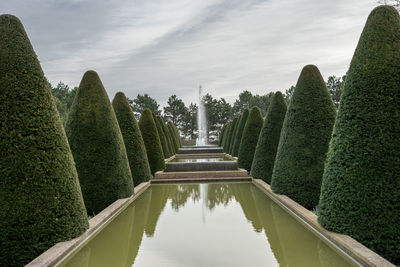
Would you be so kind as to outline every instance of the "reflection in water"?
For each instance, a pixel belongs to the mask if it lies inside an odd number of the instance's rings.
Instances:
[[[119,215],[95,237],[70,259],[64,266],[85,266],[90,267],[117,266],[267,266],[351,266],[323,242],[273,202],[262,192],[250,183],[232,183],[212,184],[153,185],[134,201],[126,210]],[[207,212],[207,223],[204,219]]]

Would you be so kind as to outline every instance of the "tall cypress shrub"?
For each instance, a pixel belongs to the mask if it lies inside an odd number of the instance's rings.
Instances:
[[[168,122],[167,125],[168,128],[170,133],[173,144],[175,148],[175,151],[178,152],[179,148],[180,147],[179,142],[177,138],[176,133],[173,126],[172,122]]]
[[[257,107],[253,107],[250,111],[248,118],[245,125],[240,146],[238,157],[238,167],[246,169],[249,173],[251,170],[251,166],[253,159],[258,139],[263,123],[263,120],[260,109]]]
[[[231,128],[232,122],[229,122],[226,126],[226,131],[224,135],[222,145],[224,153],[225,151],[226,153],[227,146],[227,142],[229,138],[229,133]]]
[[[271,182],[271,178],[281,131],[287,108],[285,100],[281,92],[277,91],[273,96],[262,128],[260,134],[257,145],[256,150],[251,169],[251,176],[261,179],[270,184]]]
[[[226,147],[224,151],[225,152],[228,154],[229,154],[229,149],[230,143],[233,133],[232,133],[234,129],[234,121],[233,119],[230,123],[229,131],[228,133],[226,142],[225,147]]]
[[[226,153],[230,154],[231,147],[233,138],[234,138],[234,134],[235,128],[237,124],[238,119],[237,117],[233,119],[229,134],[227,142],[227,150],[226,148],[227,152]]]
[[[88,221],[75,166],[63,127],[51,94],[51,90],[41,68],[40,64],[22,24],[19,19],[11,15],[0,15],[0,155],[0,266],[21,266],[26,264],[56,243],[74,238],[83,233],[88,227]]]
[[[235,126],[233,131],[232,132],[232,136],[229,147],[229,154],[232,155],[233,151],[233,149],[235,138],[237,134],[239,124],[241,117],[242,116],[240,116],[236,118]]]
[[[165,169],[165,160],[156,125],[151,112],[147,107],[142,113],[139,121],[139,125],[145,145],[151,171],[154,176],[155,172]]]
[[[72,105],[66,124],[66,131],[78,173],[84,199],[88,214],[97,214],[117,199],[129,197],[133,194],[133,181],[123,138],[114,111],[104,87],[98,75],[95,71],[87,71],[83,76]]]
[[[163,151],[164,158],[168,158],[172,155],[171,154],[169,150],[168,145],[166,138],[166,137],[163,131],[162,126],[156,116],[152,112],[153,118],[153,119],[155,122],[156,126],[160,139],[161,144]]]
[[[324,164],[335,117],[335,107],[326,87],[325,83],[317,67],[313,65],[308,65],[303,68],[293,93],[291,101],[282,126],[281,134],[275,161],[271,183],[271,187],[274,192],[287,195],[294,200],[308,209],[311,209],[318,204]]]
[[[319,221],[323,227],[333,231],[349,235],[394,263],[400,265],[400,137],[400,20],[398,12],[394,8],[387,6],[381,6],[374,9],[369,16],[352,59],[346,80],[330,145],[323,180],[319,208]]]
[[[235,140],[234,140],[232,156],[237,157],[239,153],[239,150],[242,136],[245,125],[246,124],[249,113],[249,109],[245,109],[240,118],[237,133],[235,136]]]
[[[134,185],[138,185],[142,182],[147,181],[151,178],[151,173],[146,151],[143,139],[137,122],[130,106],[124,93],[118,92],[113,99],[112,104],[123,138],[126,150]]]
[[[166,128],[166,124],[164,120],[159,116],[155,117],[157,118],[161,126],[166,139],[167,144],[169,152],[170,152],[170,156],[174,155],[176,152],[175,153],[174,148],[172,142],[171,142],[168,129]]]
[[[224,125],[221,130],[219,137],[219,141],[218,144],[221,148],[222,145],[223,139],[225,133],[226,127],[226,125]]]
[[[178,127],[177,129],[176,125],[172,124],[174,130],[178,143],[179,147],[182,147],[182,142],[179,132]]]

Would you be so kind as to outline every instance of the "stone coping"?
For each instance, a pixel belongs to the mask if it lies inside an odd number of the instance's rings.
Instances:
[[[220,157],[224,157],[227,155],[224,153],[205,153],[201,154],[178,154],[173,158],[211,158]]]
[[[326,240],[335,247],[342,253],[349,255],[358,265],[365,266],[394,267],[397,267],[381,256],[366,247],[354,239],[347,235],[331,232],[325,229],[318,223],[316,215],[285,195],[280,195],[273,193],[269,185],[260,179],[253,179],[253,183],[271,198],[275,202],[290,213],[303,224],[319,236]]]
[[[247,182],[252,181],[252,177],[220,177],[216,178],[176,178],[178,179],[171,178],[163,179],[161,178],[157,179],[153,179],[151,180],[151,184],[175,183],[193,183],[214,182]]]
[[[169,172],[159,171],[155,173],[155,180],[160,179],[176,179],[181,178],[179,179],[194,178],[214,178],[235,177],[248,177],[248,174],[246,170],[239,168],[238,170],[218,171],[205,171],[183,172]]]
[[[117,200],[110,205],[94,217],[89,220],[89,228],[80,236],[67,241],[57,243],[25,266],[29,267],[50,266],[56,266],[58,265],[71,254],[86,243],[105,227],[111,220],[119,214],[150,186],[150,182],[143,182],[134,188],[134,193],[131,197]]]

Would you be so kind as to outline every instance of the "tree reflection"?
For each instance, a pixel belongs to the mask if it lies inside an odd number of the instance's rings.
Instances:
[[[217,206],[221,204],[225,206],[226,206],[233,197],[233,194],[231,188],[231,184],[216,184],[210,183],[212,184],[205,184],[207,195],[206,204],[207,208],[211,211],[212,210]]]
[[[186,202],[190,198],[195,202],[199,201],[200,199],[200,191],[199,184],[185,184],[183,185],[169,185],[168,190],[169,199],[171,200],[171,206],[175,211],[179,211],[179,208],[185,206]]]

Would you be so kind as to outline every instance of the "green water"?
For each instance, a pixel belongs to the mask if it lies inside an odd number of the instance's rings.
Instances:
[[[77,253],[70,258],[63,266],[77,267],[82,266],[88,267],[151,266],[173,267],[194,266],[219,266],[223,267],[246,266],[254,267],[259,266],[353,266],[271,200],[261,191],[251,183],[207,184],[153,185]]]
[[[226,157],[208,157],[202,158],[196,157],[198,158],[175,158],[168,162],[211,162],[228,161],[232,161],[232,160]]]

